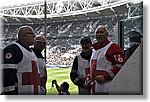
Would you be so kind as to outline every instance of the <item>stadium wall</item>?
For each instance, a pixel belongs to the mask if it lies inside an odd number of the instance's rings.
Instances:
[[[120,94],[118,95],[122,94],[127,95],[131,94],[138,95],[143,94],[143,43],[140,44],[140,45],[135,51],[132,55],[127,61],[126,63],[122,68],[115,78],[113,79],[109,85],[109,93],[112,94]]]

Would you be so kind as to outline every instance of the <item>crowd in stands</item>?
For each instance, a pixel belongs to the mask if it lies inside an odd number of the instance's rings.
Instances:
[[[47,23],[47,37],[52,36],[57,36],[55,37],[69,35],[73,36],[76,35],[82,36],[87,35],[93,35],[94,33],[95,28],[99,25],[107,25],[109,31],[109,35],[113,36],[115,35],[114,28],[116,24],[119,20],[127,18],[124,16],[126,15],[115,15],[111,16],[108,16],[102,17],[95,19],[83,20],[71,21],[59,22],[51,23]],[[81,51],[81,48],[79,42],[80,37],[78,38],[60,39],[47,39],[47,46],[46,53],[47,61],[47,65],[71,65],[75,56]],[[3,27],[2,36],[0,37],[7,39],[13,39],[11,40],[5,40],[4,43],[5,45],[8,44],[14,40],[13,38],[16,38],[16,34],[18,29],[20,26],[21,25],[9,24],[4,24]],[[44,24],[31,24],[29,25],[33,27],[36,34],[44,34]],[[126,29],[124,30],[132,28],[134,27],[131,27],[137,25],[135,29],[139,29],[140,23],[137,21],[130,21],[129,26],[124,28]],[[91,37],[92,40],[95,38]],[[134,25],[132,24],[133,22],[134,24]],[[127,22],[126,24],[128,24]],[[127,33],[126,31],[125,33]],[[136,24],[137,23],[139,24]]]
[[[79,37],[78,39],[74,38],[70,38],[72,39],[58,39],[56,40],[52,39],[48,41],[47,51],[46,55],[47,59],[47,64],[50,65],[71,65],[73,60],[77,53],[78,54],[81,50],[79,45],[78,47],[79,41]],[[56,43],[53,43],[54,42]]]
[[[118,21],[126,17],[123,16],[125,15],[118,16],[112,15],[114,16],[106,16],[95,19],[91,19],[71,21],[59,22],[51,23],[47,23],[47,36],[54,36],[71,35],[84,35],[93,34],[94,32],[94,28],[98,25],[103,24],[108,26],[109,31],[113,34],[114,34],[113,29],[113,25],[114,27],[117,22]],[[2,33],[3,36],[1,36],[5,38],[12,37],[16,37],[16,33],[18,29],[21,25],[9,24],[4,24],[4,29]],[[34,29],[34,31],[38,34],[44,34],[44,24],[42,23],[40,24],[30,24]]]

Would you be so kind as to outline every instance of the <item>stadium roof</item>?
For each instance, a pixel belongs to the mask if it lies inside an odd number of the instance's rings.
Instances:
[[[8,22],[17,23],[15,22],[22,23],[26,22],[37,23],[43,21],[44,17],[45,7],[45,4],[47,8],[46,10],[47,14],[47,22],[53,22],[71,20],[75,19],[73,20],[86,19],[84,18],[89,19],[97,17],[106,16],[117,14],[124,14],[128,12],[128,8],[130,7],[130,3],[134,0],[48,0],[46,4],[44,2],[32,3],[25,4],[12,6],[10,7],[4,7],[0,9],[0,16],[3,16],[3,21],[7,23]]]

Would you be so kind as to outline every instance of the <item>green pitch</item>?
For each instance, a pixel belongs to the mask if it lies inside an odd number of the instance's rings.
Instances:
[[[70,72],[71,68],[47,68],[48,79],[47,82],[46,86],[47,88],[47,95],[57,95],[58,93],[56,89],[56,87],[52,87],[51,85],[52,85],[51,81],[52,83],[52,80],[56,79],[59,86],[62,82],[66,81],[64,82],[67,82],[69,85],[69,90],[72,96],[73,95],[77,95],[78,93],[78,91],[77,86],[74,85],[70,79]]]

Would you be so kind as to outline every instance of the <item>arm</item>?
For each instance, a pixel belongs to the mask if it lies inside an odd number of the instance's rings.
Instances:
[[[21,51],[17,45],[13,44],[11,45],[7,46],[9,47],[4,48],[3,53],[3,69],[4,81],[3,85],[4,89],[4,92],[2,93],[10,95],[14,94],[18,94],[18,90],[17,85],[18,81],[17,76],[17,65],[22,59],[23,55]]]
[[[108,66],[110,67],[106,69],[109,69],[104,72],[102,73],[104,74],[98,75],[96,77],[97,82],[101,83],[109,80],[112,80],[115,76],[120,70],[122,66],[123,66],[125,62],[125,58],[122,52],[122,49],[116,44],[112,44],[108,50],[107,49],[106,55],[106,59],[111,62],[111,66]]]
[[[42,76],[40,82],[41,80],[41,88],[42,86],[45,90],[46,88],[47,76],[47,71],[45,66],[44,69],[43,74],[44,72],[43,78]]]
[[[47,71],[45,66],[44,71],[44,73],[45,85],[47,81]]]
[[[61,91],[59,85],[58,85],[56,80],[53,80],[52,83],[53,84],[55,85],[58,92],[60,92]]]
[[[79,76],[77,72],[78,70],[78,61],[77,56],[76,56],[73,62],[73,64],[70,74],[71,81],[76,85],[82,87],[83,87],[83,85],[85,82],[86,81],[81,78],[79,78]]]

